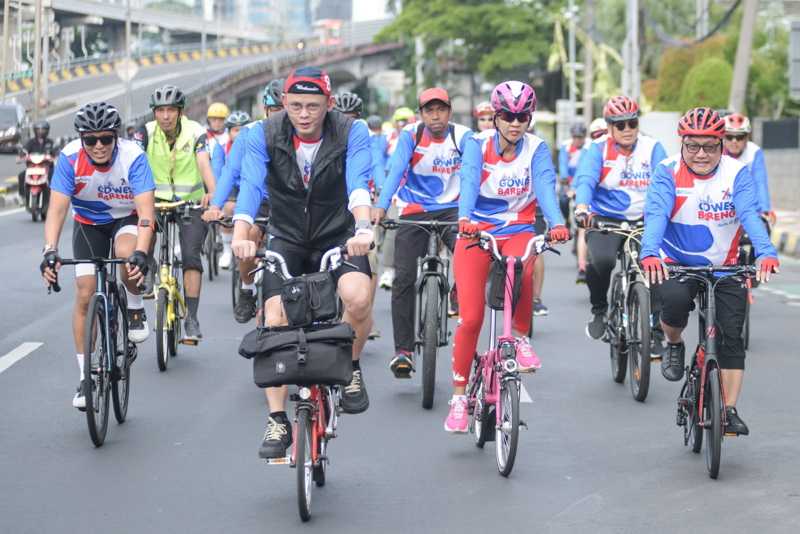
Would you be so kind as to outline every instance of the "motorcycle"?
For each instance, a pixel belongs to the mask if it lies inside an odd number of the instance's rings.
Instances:
[[[31,215],[33,222],[45,219],[48,207],[50,194],[49,183],[50,170],[53,164],[53,159],[51,155],[39,153],[30,153],[25,155],[25,208]]]

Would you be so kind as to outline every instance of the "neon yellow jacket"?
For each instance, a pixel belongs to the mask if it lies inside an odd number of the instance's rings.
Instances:
[[[204,128],[196,122],[182,116],[180,120],[180,134],[171,150],[165,134],[154,120],[146,124],[148,139],[146,150],[147,157],[155,179],[156,190],[155,195],[157,199],[170,201],[176,199],[190,201],[200,201],[204,194],[204,183],[196,161],[195,148],[198,138],[205,133]]]

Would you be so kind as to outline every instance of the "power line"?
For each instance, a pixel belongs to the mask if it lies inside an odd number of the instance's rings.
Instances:
[[[742,2],[742,0],[736,0],[734,4],[729,8],[713,28],[711,28],[707,34],[697,39],[689,40],[675,38],[667,33],[657,22],[652,19],[646,9],[642,10],[646,24],[650,27],[661,42],[670,46],[681,47],[690,47],[703,42],[712,37],[728,24],[733,14]]]

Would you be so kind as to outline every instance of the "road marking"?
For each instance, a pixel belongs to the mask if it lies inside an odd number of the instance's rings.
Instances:
[[[520,393],[520,402],[523,403],[532,403],[532,399],[523,384],[520,384],[521,388]]]
[[[0,212],[0,217],[2,217],[19,213],[23,212],[26,208],[17,208],[15,209],[8,210],[6,211]]]
[[[41,342],[25,342],[20,345],[5,355],[0,358],[0,373],[4,372],[14,364],[43,345]]]

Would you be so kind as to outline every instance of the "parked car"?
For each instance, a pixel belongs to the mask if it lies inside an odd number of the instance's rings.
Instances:
[[[7,152],[17,152],[19,146],[25,141],[29,135],[29,120],[24,107],[18,103],[14,102],[0,103],[0,150]]]

